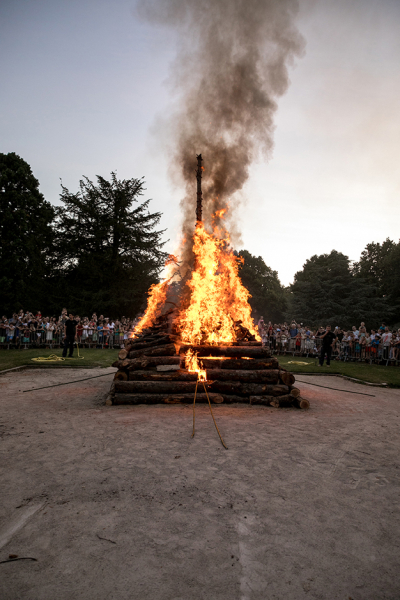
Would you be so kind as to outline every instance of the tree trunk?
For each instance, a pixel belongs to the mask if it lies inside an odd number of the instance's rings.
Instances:
[[[128,350],[126,349],[121,349],[118,354],[118,356],[119,360],[123,360],[127,358],[128,354]]]

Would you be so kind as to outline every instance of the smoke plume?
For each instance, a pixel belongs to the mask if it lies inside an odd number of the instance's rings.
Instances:
[[[274,118],[278,97],[285,93],[289,85],[288,67],[303,50],[304,42],[294,23],[299,8],[297,0],[140,0],[139,7],[140,14],[152,22],[174,28],[178,33],[178,52],[172,71],[172,85],[178,96],[176,112],[170,117],[169,129],[173,138],[172,146],[174,154],[172,162],[185,186],[186,196],[182,201],[184,233],[189,247],[195,223],[196,191],[195,186],[196,154],[201,153],[204,159],[203,194],[203,216],[206,226],[210,224],[212,214],[230,204],[230,211],[237,200],[234,195],[241,190],[248,177],[250,164],[261,154],[269,158],[273,147]]]

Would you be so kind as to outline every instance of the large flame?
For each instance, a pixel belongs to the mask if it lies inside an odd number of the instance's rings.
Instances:
[[[147,305],[145,313],[136,327],[134,333],[135,337],[145,329],[149,328],[153,325],[160,314],[165,303],[166,299],[169,280],[156,284],[154,284],[149,288]]]
[[[194,344],[212,344],[229,343],[237,340],[235,328],[239,323],[246,328],[259,340],[260,338],[251,317],[251,309],[248,301],[250,294],[243,285],[238,274],[238,270],[242,259],[234,255],[229,246],[229,240],[227,235],[224,240],[206,232],[202,223],[198,223],[194,235],[193,250],[195,257],[195,265],[191,278],[187,284],[191,290],[189,306],[179,314],[179,328],[183,342]]]

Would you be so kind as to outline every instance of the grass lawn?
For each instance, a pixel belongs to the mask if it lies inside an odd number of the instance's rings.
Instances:
[[[0,350],[0,371],[24,365],[54,365],[58,367],[70,366],[109,367],[117,358],[119,349],[97,349],[79,348],[80,355],[85,358],[79,360],[76,348],[74,350],[74,358],[66,360],[62,362],[40,363],[31,360],[32,358],[41,357],[47,357],[53,354],[61,357],[62,353],[62,349],[38,349]]]
[[[282,367],[286,368],[296,374],[309,373],[339,374],[355,378],[370,383],[386,383],[392,387],[400,387],[400,367],[395,367],[375,365],[370,365],[365,363],[347,362],[337,361],[333,360],[330,367],[325,366],[319,368],[317,359],[279,355],[277,357]],[[287,364],[291,361],[306,362],[308,365]]]
[[[390,367],[360,363],[332,361],[330,367],[318,367],[317,359],[279,355],[277,357],[281,365],[296,374],[307,373],[341,374],[372,383],[386,383],[392,387],[400,387],[400,367]],[[80,354],[85,358],[79,359],[75,347],[73,359],[68,359],[63,362],[47,363],[37,363],[30,359],[41,356],[45,357],[54,354],[61,356],[62,350],[37,349],[17,350],[0,350],[0,371],[23,365],[54,365],[58,367],[71,366],[108,367],[117,359],[118,349],[90,349],[86,348],[80,349]],[[305,365],[287,364],[291,361],[308,363]]]

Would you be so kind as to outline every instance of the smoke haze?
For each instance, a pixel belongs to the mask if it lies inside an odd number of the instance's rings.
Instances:
[[[181,204],[183,212],[183,234],[189,248],[195,223],[196,191],[195,186],[196,154],[201,153],[204,159],[203,192],[203,218],[207,227],[211,222],[211,215],[229,204],[228,218],[231,234],[235,234],[233,214],[239,193],[247,179],[251,163],[261,154],[268,158],[273,148],[274,116],[277,106],[277,98],[286,92],[289,82],[288,67],[304,48],[304,41],[294,24],[298,9],[297,0],[140,0],[138,9],[141,15],[152,22],[173,28],[178,34],[178,53],[172,68],[171,84],[178,97],[177,108],[169,119],[168,128],[172,137],[172,167],[187,191]]]

